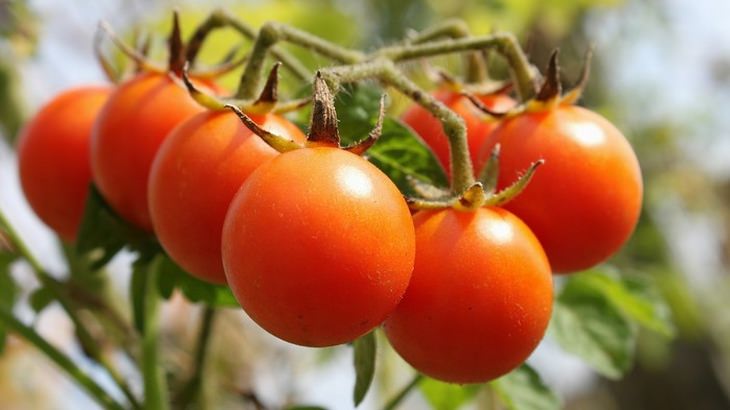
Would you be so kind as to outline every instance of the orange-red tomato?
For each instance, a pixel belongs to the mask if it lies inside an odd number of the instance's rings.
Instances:
[[[46,104],[28,123],[21,132],[18,150],[19,171],[22,187],[26,197],[36,214],[62,238],[67,241],[75,240],[82,216],[91,178],[91,172],[89,162],[89,142],[93,124],[102,106],[111,92],[111,88],[103,86],[86,86],[65,91]]]
[[[507,373],[522,363],[536,347],[543,336],[550,318],[552,306],[552,278],[548,261],[538,241],[526,225],[511,213],[499,208],[482,208],[472,212],[462,212],[451,209],[419,212],[414,217],[416,236],[416,258],[412,279],[403,300],[384,324],[386,335],[398,354],[420,372],[443,381],[455,383],[476,383],[491,380]]]
[[[148,209],[147,187],[148,177],[153,159],[164,139],[173,128],[188,118],[204,110],[189,95],[184,87],[176,82],[168,74],[143,73],[120,85],[110,97],[99,116],[94,128],[91,146],[91,160],[93,180],[101,193],[113,209],[125,219],[140,228],[149,231],[153,230]]]
[[[244,310],[264,329],[283,340],[306,346],[330,346],[354,340],[379,325],[400,301],[411,276],[415,250],[414,229],[408,208],[396,186],[379,170],[361,157],[337,148],[319,147],[301,149],[284,153],[261,166],[249,177],[235,197],[227,214],[222,234],[223,260],[228,283]]]
[[[496,143],[501,143],[499,183],[500,189],[510,184],[535,160],[542,158],[547,162],[536,172],[525,191],[504,206],[519,217],[531,228],[542,244],[555,272],[564,273],[585,269],[604,261],[619,249],[632,233],[640,213],[643,186],[639,163],[630,145],[618,129],[600,115],[578,106],[561,106],[552,110],[524,114],[505,121],[489,138],[482,153],[485,158]]]
[[[221,235],[224,218],[232,199],[246,178],[258,167],[279,154],[242,124],[237,116],[230,111],[201,113],[180,124],[166,139],[156,157],[150,174],[148,194],[150,211],[155,232],[161,244],[173,260],[193,275],[213,283],[226,283],[221,258]],[[275,115],[253,116],[255,121],[265,129],[301,142],[305,142],[305,137],[299,129],[284,118]]]
[[[486,118],[484,114],[480,111],[465,97],[451,90],[443,89],[434,93],[434,97],[446,105],[464,119],[466,127],[469,151],[476,172],[480,169],[484,162],[478,157],[486,138],[498,126],[498,121]],[[432,150],[437,158],[448,174],[450,174],[450,150],[447,136],[444,134],[441,122],[419,105],[413,105],[402,115],[402,120],[414,130]],[[478,98],[489,108],[499,112],[506,111],[515,105],[515,101],[505,94],[478,95]]]

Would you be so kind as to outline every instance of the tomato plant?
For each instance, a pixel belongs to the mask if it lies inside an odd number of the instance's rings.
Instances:
[[[484,382],[506,374],[524,362],[542,338],[549,320],[552,307],[552,283],[550,267],[540,244],[527,226],[515,216],[500,208],[482,208],[471,213],[452,210],[422,211],[414,216],[416,239],[416,256],[413,276],[403,301],[383,325],[388,339],[399,354],[416,369],[434,378],[459,384]]]
[[[594,112],[576,106],[562,105],[555,108],[525,113],[506,120],[489,138],[482,153],[485,157],[495,144],[500,144],[500,187],[506,186],[535,158],[544,158],[545,165],[522,194],[506,205],[506,208],[524,220],[537,236],[544,248],[554,272],[571,272],[589,268],[605,260],[619,249],[630,236],[638,219],[642,200],[642,182],[640,168],[633,150],[620,131],[607,120]]]
[[[150,175],[148,192],[150,213],[155,232],[161,244],[172,258],[189,272],[203,279],[218,283],[225,283],[221,254],[221,235],[224,218],[233,197],[245,179],[259,166],[277,155],[276,151],[242,125],[233,112],[201,112],[181,124],[167,137],[155,159]],[[304,136],[298,128],[280,116],[271,114],[263,116],[255,116],[254,120],[269,131],[280,133],[296,141],[304,141]]]
[[[482,169],[485,159],[479,156],[483,145],[488,137],[498,124],[498,120],[489,117],[474,107],[472,103],[458,92],[445,88],[435,92],[433,96],[459,115],[465,121],[467,134],[470,157],[476,170]],[[451,173],[449,141],[442,128],[442,123],[429,112],[419,105],[413,105],[402,116],[403,121],[411,127],[426,143],[432,150],[447,173]],[[502,93],[482,94],[475,96],[487,107],[498,112],[503,112],[509,110],[515,105],[515,101],[507,95]]]
[[[86,200],[88,188],[91,181],[91,172],[89,162],[89,143],[93,124],[102,106],[108,98],[111,88],[103,86],[86,86],[68,90],[56,96],[42,107],[40,111],[27,123],[21,132],[18,150],[19,172],[23,190],[26,198],[38,216],[67,242],[75,240]]]
[[[223,260],[229,284],[244,310],[266,330],[287,341],[308,346],[327,346],[348,342],[366,333],[382,322],[400,300],[408,284],[413,266],[414,248],[413,228],[408,208],[394,184],[379,170],[360,157],[336,148],[302,148],[282,154],[265,164],[251,175],[231,204],[223,231]]]

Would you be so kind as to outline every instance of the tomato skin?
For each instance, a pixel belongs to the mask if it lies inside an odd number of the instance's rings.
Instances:
[[[411,276],[415,251],[414,229],[408,208],[396,186],[377,168],[360,157],[340,149],[321,147],[300,149],[282,154],[263,165],[252,174],[235,197],[226,217],[223,232],[223,260],[228,283],[244,310],[264,329],[283,340],[300,345],[318,347],[335,345],[354,340],[379,325],[401,300]]]
[[[383,325],[389,341],[402,358],[419,371],[433,378],[452,383],[473,383],[489,381],[507,373],[524,362],[542,339],[550,318],[552,306],[552,278],[548,261],[538,241],[525,224],[512,214],[500,208],[482,208],[472,212],[462,212],[451,209],[436,211],[421,211],[414,216],[416,235],[416,257],[413,275],[404,299]]]
[[[484,161],[480,160],[479,154],[486,139],[500,122],[488,118],[471,103],[468,98],[464,97],[458,93],[447,89],[437,90],[433,95],[436,99],[442,102],[464,119],[467,131],[467,136],[470,155],[476,172],[481,169]],[[432,150],[446,172],[450,176],[450,152],[448,138],[444,133],[441,122],[421,106],[416,104],[410,107],[403,115],[401,119],[414,130]],[[505,94],[478,95],[478,98],[489,108],[499,112],[506,111],[516,105],[515,101]]]
[[[74,242],[81,221],[91,179],[91,172],[89,164],[89,143],[93,124],[101,108],[111,92],[111,88],[106,86],[85,86],[68,90],[58,95],[44,105],[38,113],[29,121],[20,133],[18,149],[19,173],[23,191],[34,212],[65,241]]]
[[[153,159],[164,139],[173,128],[191,116],[205,110],[193,100],[183,86],[177,83],[168,74],[142,73],[120,85],[105,105],[94,127],[91,146],[91,159],[93,180],[101,193],[110,205],[120,216],[143,230],[152,231],[152,225],[148,209],[147,186],[148,178]]]
[[[481,153],[485,157],[496,143],[501,143],[499,187],[504,188],[510,184],[535,160],[543,158],[546,162],[536,173],[523,193],[505,205],[531,228],[542,244],[555,272],[566,273],[586,269],[605,260],[618,250],[629,238],[637,222],[641,209],[643,185],[639,163],[630,145],[618,129],[598,114],[578,106],[561,106],[552,110],[525,114],[505,121],[490,137]]]
[[[233,112],[209,112],[205,111],[192,117],[173,130],[162,145],[156,157],[150,174],[148,192],[150,212],[155,232],[162,246],[174,261],[187,271],[201,279],[216,283],[224,284],[226,280],[221,259],[221,235],[224,218],[232,199],[247,177],[262,164],[279,154],[242,124]],[[255,121],[265,129],[301,142],[305,142],[305,137],[297,127],[285,119],[276,115],[254,116]]]

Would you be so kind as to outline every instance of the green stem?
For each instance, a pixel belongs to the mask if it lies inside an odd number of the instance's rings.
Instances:
[[[65,355],[49,343],[33,329],[27,326],[18,320],[7,311],[0,310],[0,321],[6,327],[20,336],[43,352],[46,356],[71,377],[85,390],[89,393],[92,398],[105,408],[109,409],[122,410],[125,408],[116,401],[98,384]]]
[[[269,50],[279,41],[284,41],[301,46],[340,63],[353,64],[363,60],[365,55],[360,52],[341,47],[306,32],[275,22],[267,22],[260,29],[239,85],[235,98],[242,99],[254,99],[261,86],[264,60]]]
[[[256,38],[256,30],[225,11],[219,9],[212,12],[209,16],[197,29],[191,37],[188,43],[187,60],[192,65],[196,58],[203,41],[212,30],[228,26],[235,30],[247,39],[252,40]],[[295,76],[300,80],[307,80],[312,77],[310,71],[295,57],[286,51],[273,45],[270,50],[271,55],[279,61]]]
[[[526,101],[536,93],[533,69],[514,35],[507,33],[499,33],[494,35],[442,40],[423,44],[386,47],[376,52],[379,56],[387,58],[396,62],[425,57],[468,51],[475,51],[494,48],[509,62],[521,101]]]
[[[449,140],[451,157],[451,189],[454,194],[460,194],[475,182],[468,148],[466,130],[463,119],[441,102],[415,84],[396,68],[392,61],[385,59],[378,59],[353,65],[321,70],[323,78],[336,90],[340,83],[352,82],[368,78],[376,78],[385,84],[393,87],[422,106],[441,122],[445,133]]]
[[[202,317],[194,359],[193,368],[193,372],[189,380],[184,386],[178,401],[182,406],[187,406],[197,400],[197,409],[204,410],[208,408],[204,393],[203,382],[203,376],[206,356],[210,342],[210,338],[215,318],[216,310],[213,306],[206,305]]]
[[[468,37],[470,33],[468,26],[462,19],[449,19],[424,30],[412,37],[409,41],[410,44],[420,44],[444,38],[456,39]],[[483,56],[480,52],[471,52],[464,55],[465,77],[466,83],[480,83],[488,80],[487,67],[486,62]]]
[[[382,410],[392,410],[396,408],[415,387],[425,378],[421,373],[415,375],[411,382],[402,389],[399,393],[386,403]]]
[[[49,291],[64,310],[74,325],[79,342],[85,352],[103,368],[107,371],[134,408],[139,408],[139,403],[126,382],[112,364],[104,358],[98,343],[94,339],[79,317],[64,288],[64,284],[48,274],[21,238],[2,211],[0,211],[0,225],[4,226],[8,237],[18,252],[30,265],[38,281]]]
[[[160,362],[158,341],[159,337],[159,298],[157,287],[159,271],[160,257],[158,256],[148,265],[145,288],[144,303],[144,331],[142,343],[142,369],[145,397],[144,409],[149,410],[165,410],[169,408],[169,402],[165,376]]]

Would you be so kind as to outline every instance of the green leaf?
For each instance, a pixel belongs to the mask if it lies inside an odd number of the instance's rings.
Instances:
[[[29,301],[31,308],[37,313],[41,313],[50,303],[54,301],[54,295],[48,288],[44,287],[40,287],[33,292],[30,296]]]
[[[338,126],[343,145],[348,145],[363,139],[367,136],[374,127],[376,123],[379,110],[380,99],[384,91],[379,86],[368,84],[347,84],[341,88],[336,96],[335,105],[339,122]]]
[[[630,319],[647,328],[668,337],[674,336],[675,331],[674,325],[671,319],[668,307],[660,295],[655,283],[647,276],[634,275],[630,276],[621,276],[609,269],[595,269],[572,276],[570,280],[571,286],[589,287],[601,292],[620,310]]]
[[[373,331],[354,341],[353,345],[354,353],[354,363],[356,374],[356,379],[353,394],[354,403],[356,407],[362,402],[370,387],[374,378],[376,357],[376,341],[375,332]]]
[[[559,399],[544,383],[537,372],[528,365],[523,363],[523,365],[497,380],[489,383],[508,410],[559,410],[561,407]]]
[[[637,328],[610,299],[602,290],[577,279],[581,275],[577,275],[568,280],[555,304],[550,330],[560,345],[567,351],[575,354],[583,359],[597,371],[607,377],[615,379],[623,375],[632,366],[637,334]]]
[[[92,185],[89,192],[78,236],[76,249],[79,255],[85,256],[91,270],[98,270],[104,266],[121,250],[126,247],[150,255],[159,251],[159,246],[156,242],[154,236],[131,225],[118,216],[105,201],[96,187]]]
[[[378,141],[364,155],[375,165],[391,178],[403,193],[407,195],[414,195],[412,186],[405,177],[409,175],[423,181],[439,187],[447,186],[447,180],[443,170],[431,150],[424,145],[411,129],[393,117],[385,117],[382,134]]]
[[[153,259],[140,256],[132,265],[132,272],[129,291],[133,322],[136,329],[142,334],[144,333],[144,316],[145,296],[147,289],[147,282],[146,277],[149,266]]]
[[[196,278],[185,271],[174,262],[169,257],[165,256],[160,263],[160,272],[158,285],[161,296],[167,299],[171,296],[173,290],[176,288],[180,289],[187,299],[196,303],[205,303],[211,306],[220,307],[236,307],[240,306],[228,286],[217,285],[206,282]]]
[[[454,410],[471,401],[483,386],[482,384],[460,385],[444,383],[430,378],[425,378],[419,385],[420,390],[427,402],[431,405],[434,410]]]

